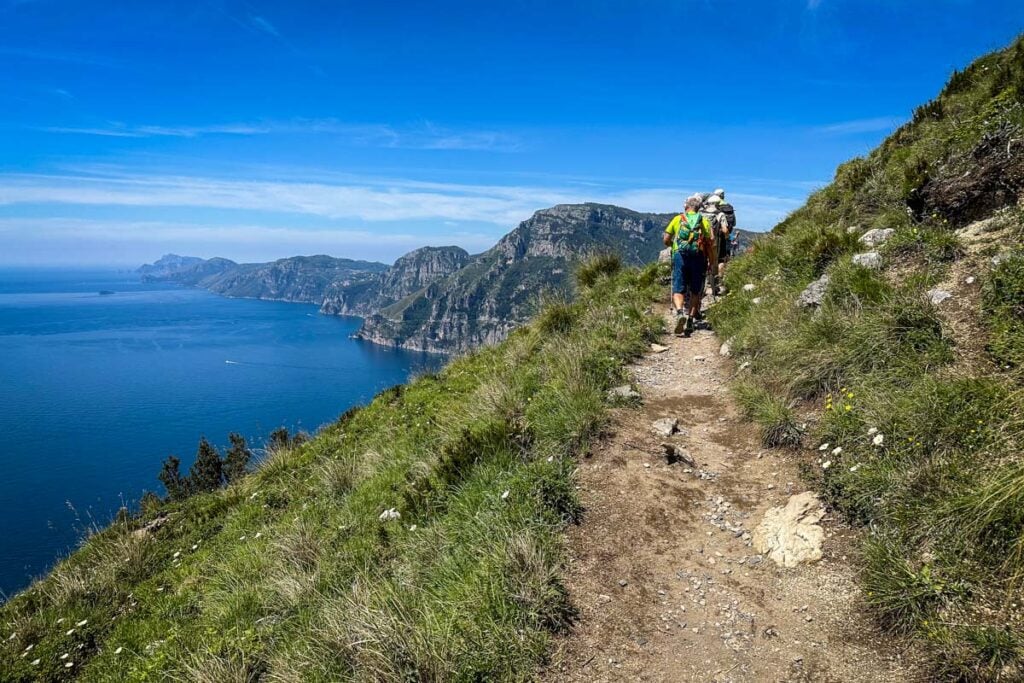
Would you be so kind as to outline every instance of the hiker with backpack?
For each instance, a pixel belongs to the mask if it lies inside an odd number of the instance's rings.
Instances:
[[[687,198],[684,213],[673,218],[666,228],[664,234],[664,244],[672,249],[672,296],[677,315],[673,333],[688,336],[693,332],[694,323],[700,311],[707,273],[716,261],[714,257],[714,234],[711,224],[700,212],[702,200],[698,194]]]
[[[716,189],[708,198],[708,204],[714,206],[717,219],[714,225],[716,233],[717,250],[716,271],[713,275],[712,290],[717,297],[721,292],[721,282],[723,278],[726,265],[730,259],[736,240],[736,217],[734,209],[725,199],[725,189]]]

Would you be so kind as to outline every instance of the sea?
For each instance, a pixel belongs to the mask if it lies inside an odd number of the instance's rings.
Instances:
[[[0,601],[22,589],[79,544],[85,533],[108,524],[121,506],[134,507],[146,490],[164,494],[157,478],[163,459],[174,453],[187,473],[201,435],[222,449],[231,431],[241,433],[257,450],[270,432],[280,426],[312,433],[354,405],[366,403],[379,391],[441,366],[441,357],[376,346],[349,338],[359,327],[359,318],[321,316],[316,305],[224,298],[206,291],[143,282],[131,271],[0,270]]]

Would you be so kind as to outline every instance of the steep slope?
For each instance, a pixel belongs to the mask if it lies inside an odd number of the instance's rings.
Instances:
[[[606,252],[619,254],[625,263],[635,265],[653,260],[661,248],[661,233],[672,215],[644,214],[609,205],[583,204],[556,206],[536,213],[499,241],[493,248],[474,258],[462,269],[367,317],[357,336],[374,343],[429,351],[452,352],[499,341],[536,311],[539,302],[545,295],[565,296],[570,291],[573,265],[592,255]]]
[[[661,289],[655,269],[617,273],[606,261],[573,305],[556,304],[504,342],[455,360],[439,373],[381,393],[368,406],[350,411],[310,440],[276,448],[256,471],[226,487],[173,502],[148,500],[141,516],[126,516],[94,535],[50,573],[0,608],[0,681],[65,681],[185,680],[189,681],[492,680],[522,681],[532,677],[554,633],[566,628],[574,613],[559,579],[563,563],[561,531],[581,515],[573,477],[577,459],[590,448],[601,430],[609,388],[623,382],[624,363],[647,348],[662,322],[644,312]]]
[[[1020,607],[1024,582],[1024,419],[1024,324],[1024,50],[1024,39],[957,72],[936,100],[918,109],[911,120],[868,156],[842,164],[833,180],[732,266],[727,283],[733,293],[711,309],[711,320],[745,369],[733,388],[748,415],[760,424],[765,446],[804,448],[804,466],[834,507],[867,530],[860,557],[866,597],[880,623],[893,631],[917,635],[931,653],[932,678],[948,680],[1024,680],[1024,621]]]
[[[466,266],[470,260],[470,255],[458,246],[443,247],[424,247],[413,251],[401,257],[390,267],[375,278],[355,284],[342,282],[336,282],[326,291],[321,309],[322,313],[333,315],[364,315],[371,314],[418,291]]]

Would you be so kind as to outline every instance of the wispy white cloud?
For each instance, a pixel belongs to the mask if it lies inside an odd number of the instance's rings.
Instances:
[[[510,227],[530,216],[535,210],[556,204],[591,202],[615,204],[643,211],[662,212],[677,211],[686,192],[683,188],[617,189],[593,185],[581,186],[481,185],[427,182],[404,179],[372,179],[333,182],[269,181],[180,176],[159,176],[107,173],[54,175],[0,174],[0,205],[68,205],[122,207],[171,207],[195,210],[212,209],[301,215],[327,221],[359,220],[366,223],[404,221],[454,221]],[[731,193],[730,198],[736,206],[744,226],[766,229],[799,205],[801,198],[749,193]]]
[[[262,16],[252,15],[249,18],[249,24],[260,31],[276,38],[280,38],[281,35],[277,28],[268,20]]]
[[[120,221],[66,218],[0,218],[0,235],[7,239],[27,235],[38,240],[125,242],[139,242],[172,245],[188,244],[203,248],[229,245],[271,247],[287,244],[293,251],[287,253],[343,253],[346,248],[384,245],[410,251],[429,242],[439,244],[461,243],[471,249],[481,250],[494,245],[494,236],[484,232],[448,231],[431,232],[334,228],[309,229],[287,228],[248,223],[216,226],[195,223],[152,221]]]
[[[522,149],[522,143],[517,137],[505,132],[489,130],[455,130],[428,123],[410,126],[397,126],[385,124],[351,124],[332,119],[297,119],[284,122],[277,121],[197,125],[132,125],[119,122],[111,122],[102,126],[47,126],[36,129],[54,133],[126,138],[178,137],[185,138],[218,135],[252,136],[259,135],[329,135],[344,138],[354,145],[406,149],[509,152]]]
[[[905,119],[893,116],[878,117],[858,119],[819,126],[813,129],[816,133],[838,136],[891,131],[903,123]]]

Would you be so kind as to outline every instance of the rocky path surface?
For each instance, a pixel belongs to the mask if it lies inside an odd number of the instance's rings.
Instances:
[[[544,678],[550,681],[924,681],[897,640],[884,636],[869,622],[851,563],[854,533],[825,513],[818,531],[823,538],[820,561],[785,569],[755,550],[756,528],[771,508],[785,506],[793,496],[807,491],[798,474],[795,455],[761,448],[756,427],[742,418],[726,389],[733,363],[719,355],[719,340],[709,331],[698,331],[691,339],[670,339],[668,351],[649,354],[632,368],[634,384],[642,394],[643,408],[615,410],[610,437],[582,463],[578,474],[586,515],[583,523],[571,531],[568,587],[581,615],[572,633],[560,640]],[[670,437],[655,432],[654,422],[665,429],[676,419],[679,431]],[[806,521],[810,527],[822,511],[813,500],[814,513]],[[665,444],[677,454],[670,465]]]

